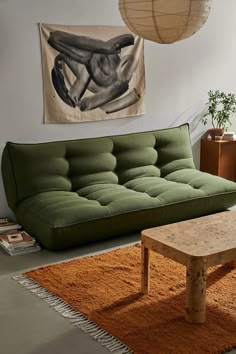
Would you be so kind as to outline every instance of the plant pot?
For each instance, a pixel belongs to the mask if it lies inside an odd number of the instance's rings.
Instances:
[[[212,140],[215,140],[216,137],[222,137],[224,133],[224,129],[220,128],[213,128],[208,130],[208,134],[211,136]]]

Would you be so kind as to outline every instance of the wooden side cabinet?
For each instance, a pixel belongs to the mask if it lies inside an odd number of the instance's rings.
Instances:
[[[236,141],[212,140],[204,137],[201,141],[200,164],[200,169],[201,171],[210,173],[227,179],[236,182]]]

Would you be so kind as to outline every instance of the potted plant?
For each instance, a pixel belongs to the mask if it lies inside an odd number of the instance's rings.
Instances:
[[[230,119],[232,114],[236,111],[236,99],[235,94],[230,94],[232,93],[226,94],[218,90],[214,91],[210,90],[208,94],[207,110],[201,118],[200,121],[205,125],[207,124],[209,116],[210,117],[213,128],[208,130],[209,134],[214,140],[216,136],[222,136],[227,128],[232,124]]]

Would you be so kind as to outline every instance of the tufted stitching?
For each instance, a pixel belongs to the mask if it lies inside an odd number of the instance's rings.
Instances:
[[[83,195],[86,199],[91,200],[97,200],[100,204],[104,206],[108,206],[113,203],[120,200],[130,198],[134,198],[146,195],[146,197],[153,198],[146,193],[132,190],[133,189],[128,188],[123,185],[116,185],[116,187],[117,191],[112,193],[111,194],[109,190],[113,190],[113,187],[105,189],[105,191],[108,191],[106,196],[106,193],[100,196],[96,196],[96,199],[93,198],[93,194],[94,195],[100,192],[104,191],[104,189],[103,188],[99,189],[99,184],[98,186],[98,190],[92,192],[87,194]],[[102,204],[101,199],[104,198],[108,197],[109,199],[109,195],[112,199],[114,196],[114,199],[111,201],[105,204]],[[122,194],[122,197],[120,198],[116,198],[121,192]],[[126,195],[123,194],[124,193],[126,193]]]

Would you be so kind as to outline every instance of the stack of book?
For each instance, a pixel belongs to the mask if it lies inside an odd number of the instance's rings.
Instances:
[[[26,232],[21,230],[21,225],[14,223],[10,218],[4,217],[6,218],[0,218],[0,245],[9,255],[13,256],[28,253],[39,251],[41,249],[36,240],[32,237]]]
[[[236,140],[236,134],[233,132],[225,132],[223,136],[223,139],[226,140]]]

